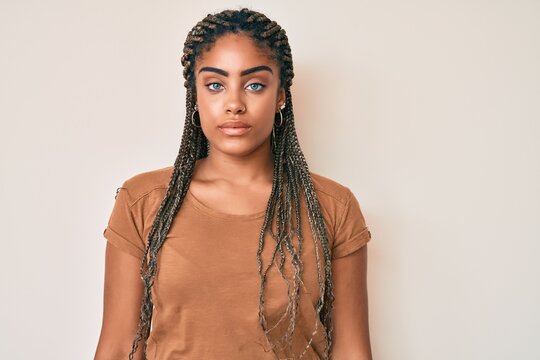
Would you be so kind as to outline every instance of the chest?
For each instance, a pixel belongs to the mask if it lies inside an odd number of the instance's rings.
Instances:
[[[282,246],[283,253],[276,251],[276,240],[266,231],[262,243],[260,238],[264,217],[219,217],[201,210],[188,201],[181,209],[173,221],[165,242],[158,255],[158,268],[154,288],[155,303],[174,307],[189,306],[201,306],[227,302],[236,302],[242,297],[250,307],[257,308],[259,301],[261,278],[257,253],[260,253],[261,273],[268,268],[265,287],[269,296],[267,306],[278,308],[287,304],[287,282],[284,277],[291,282],[295,272],[286,246]],[[303,248],[301,257],[303,262],[302,288],[316,304],[318,294],[317,265],[316,256],[318,251],[320,267],[324,266],[322,250],[315,248],[307,219],[303,219]],[[282,254],[285,258],[281,274],[278,268]],[[293,244],[298,248],[298,242]]]
[[[153,299],[156,309],[154,316],[154,336],[160,338],[177,338],[187,330],[198,337],[208,336],[210,329],[227,329],[227,336],[250,343],[266,344],[266,340],[260,328],[259,319],[261,288],[258,257],[260,253],[261,272],[268,270],[263,289],[265,317],[269,331],[268,336],[275,341],[285,332],[288,325],[288,318],[284,316],[289,308],[288,292],[291,291],[295,270],[286,246],[281,247],[285,258],[281,272],[277,269],[282,253],[276,250],[276,240],[266,231],[262,243],[260,237],[265,216],[226,216],[195,202],[194,198],[188,197],[174,219],[165,241],[158,255],[158,268],[152,292]],[[317,329],[312,348],[318,348],[323,343],[322,324],[317,320],[316,305],[320,293],[317,272],[316,251],[322,259],[318,267],[323,268],[322,251],[315,246],[310,230],[308,219],[304,215],[302,219],[303,247],[301,257],[303,266],[297,325],[293,343],[298,353],[306,347],[307,343]],[[292,243],[298,248],[297,237]],[[229,324],[236,324],[232,329]]]

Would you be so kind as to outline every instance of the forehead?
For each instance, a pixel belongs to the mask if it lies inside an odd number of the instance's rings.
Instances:
[[[201,56],[196,60],[195,73],[203,66],[213,66],[233,73],[240,72],[245,69],[261,65],[265,65],[269,66],[273,69],[277,70],[277,64],[273,57],[270,49],[266,48],[261,48],[252,38],[247,35],[230,33],[219,37],[209,49],[202,52]]]

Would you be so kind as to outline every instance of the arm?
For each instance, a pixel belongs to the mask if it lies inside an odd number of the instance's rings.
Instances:
[[[358,250],[347,256],[333,260],[332,267],[332,278],[334,286],[334,308],[332,312],[332,317],[334,325],[331,360],[372,360],[369,331],[368,314],[367,277],[367,244]]]
[[[107,241],[105,259],[104,301],[102,327],[95,355],[94,360],[110,360],[127,359],[131,349],[132,342],[136,333],[138,324],[143,291],[143,284],[140,278],[140,262],[137,258],[118,249]],[[142,342],[139,342],[139,346],[133,359],[142,359]]]

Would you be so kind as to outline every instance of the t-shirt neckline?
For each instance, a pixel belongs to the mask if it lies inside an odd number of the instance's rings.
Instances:
[[[266,209],[255,213],[247,214],[232,214],[219,211],[215,209],[209,207],[204,204],[198,199],[194,195],[189,188],[186,194],[186,199],[191,200],[194,206],[201,211],[206,214],[210,216],[224,219],[243,220],[259,219],[264,217],[266,213]]]

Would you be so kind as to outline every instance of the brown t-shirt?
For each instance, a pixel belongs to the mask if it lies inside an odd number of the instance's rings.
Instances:
[[[297,358],[305,351],[301,359],[321,359],[324,348],[323,327],[316,314],[316,306],[319,295],[316,253],[319,257],[320,275],[324,280],[324,254],[319,239],[315,247],[303,197],[301,203],[301,216],[303,247],[301,258],[303,263],[302,282],[295,330],[293,337],[293,352],[277,349],[275,355],[271,350],[259,323],[260,277],[258,270],[257,253],[265,211],[243,215],[227,214],[208,207],[188,192],[158,255],[158,268],[152,291],[152,297],[155,307],[147,351],[149,360],[188,359],[235,359],[240,360]],[[136,175],[126,180],[118,191],[108,225],[102,234],[112,245],[142,260],[150,229],[165,194],[174,167],[170,166]],[[349,188],[311,171],[312,179],[327,227],[332,259],[343,257],[362,247],[370,240],[371,236],[357,200]],[[279,250],[268,272],[264,289],[264,311],[268,328],[278,324],[268,335],[270,339],[275,339],[287,329],[289,323],[287,284],[278,269],[280,254]],[[262,255],[262,272],[270,264],[276,243],[270,234],[266,234]],[[283,274],[289,281],[292,292],[294,281],[294,270],[288,250],[283,245],[283,252],[286,257]],[[298,248],[298,238],[294,236],[293,242]]]

